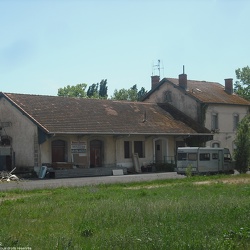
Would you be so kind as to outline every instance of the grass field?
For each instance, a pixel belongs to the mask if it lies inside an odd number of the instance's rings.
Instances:
[[[65,188],[24,191],[18,190],[0,193],[0,248],[25,249],[139,249],[226,249],[250,249],[250,175],[245,175],[230,176],[194,177],[182,179],[158,181],[143,183],[90,186],[79,188]]]

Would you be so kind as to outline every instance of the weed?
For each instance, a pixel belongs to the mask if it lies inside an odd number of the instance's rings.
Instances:
[[[192,175],[192,168],[193,168],[192,164],[189,164],[186,169],[185,172],[185,173],[187,177],[191,177]]]

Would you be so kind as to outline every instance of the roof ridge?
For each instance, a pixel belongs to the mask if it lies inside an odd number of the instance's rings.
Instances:
[[[199,80],[187,79],[187,81],[197,82],[201,83],[199,82],[203,82],[206,83],[204,82],[209,83],[215,83],[220,85],[223,86],[221,83],[213,81]],[[178,80],[180,79],[176,78],[173,78],[167,77],[166,79],[171,81],[171,79]]]

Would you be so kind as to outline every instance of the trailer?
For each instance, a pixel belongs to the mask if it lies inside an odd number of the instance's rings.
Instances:
[[[229,173],[234,173],[233,165],[231,155],[229,149],[225,148],[198,147],[181,147],[177,149],[177,173],[186,175],[189,170],[192,175],[197,174],[207,174],[226,173],[231,174]]]

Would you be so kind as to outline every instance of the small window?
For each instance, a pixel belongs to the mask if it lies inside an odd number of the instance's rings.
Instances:
[[[236,130],[239,123],[239,115],[238,114],[234,114],[233,117],[233,129]]]
[[[218,153],[213,153],[212,155],[212,159],[218,159],[219,158]]]
[[[139,157],[139,158],[143,158],[145,157],[144,148],[144,142],[142,141],[134,141],[134,153],[137,153]]]
[[[231,155],[228,153],[224,153],[224,161],[231,161]]]
[[[214,148],[219,148],[220,146],[220,144],[216,142],[217,143],[213,143],[212,146]]]
[[[210,159],[210,154],[208,153],[201,153],[200,156],[200,161],[209,161]]]
[[[170,91],[166,91],[165,94],[165,100],[168,102],[172,102],[172,92]]]
[[[186,161],[187,159],[187,153],[178,153],[178,161]]]
[[[212,121],[211,128],[212,130],[216,130],[219,129],[218,120],[218,113],[213,113],[212,116]]]
[[[195,153],[189,153],[188,156],[188,160],[191,161],[197,161],[197,154]]]

